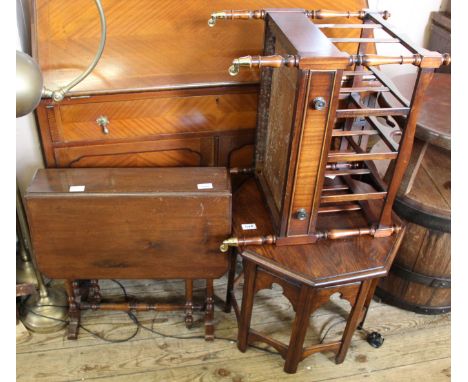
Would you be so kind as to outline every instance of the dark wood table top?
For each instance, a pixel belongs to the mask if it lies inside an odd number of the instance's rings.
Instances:
[[[424,141],[426,141],[436,146],[450,150],[451,142],[451,75],[446,73],[435,73],[433,78],[424,96],[422,107],[418,120],[416,133],[416,137]],[[406,98],[411,99],[412,92],[416,78],[416,73],[408,73],[397,76],[392,79],[402,93]]]
[[[243,256],[270,269],[281,269],[283,273],[290,273],[291,277],[313,286],[324,286],[356,281],[386,275],[402,236],[401,233],[384,238],[373,238],[369,236],[356,237],[342,240],[323,240],[314,244],[281,246],[271,245],[243,247]],[[253,179],[248,179],[233,196],[233,224],[234,236],[243,237],[272,234],[273,230],[268,212],[256,183]],[[366,225],[361,213],[328,214],[320,218],[319,227],[349,228],[359,224]],[[248,231],[242,230],[241,224],[255,223],[257,229]]]
[[[68,195],[81,195],[94,193],[99,194],[132,194],[149,193],[154,194],[199,193],[204,194],[231,193],[230,179],[224,167],[175,167],[173,168],[65,168],[39,169],[36,173],[32,182],[28,189],[28,194],[41,193],[51,196],[55,193],[64,193]],[[72,186],[83,187],[79,193],[69,194]]]

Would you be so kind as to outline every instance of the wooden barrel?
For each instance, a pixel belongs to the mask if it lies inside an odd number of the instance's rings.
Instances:
[[[407,222],[407,231],[388,277],[381,280],[375,294],[385,302],[407,310],[425,314],[437,314],[449,312],[451,308],[451,266],[450,173],[450,76],[446,74],[436,74],[427,92],[418,124],[414,149],[410,163],[398,197],[394,205],[394,211]],[[396,84],[410,83],[407,76],[402,76]]]

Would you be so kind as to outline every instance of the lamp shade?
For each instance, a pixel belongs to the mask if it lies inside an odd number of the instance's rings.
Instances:
[[[40,101],[43,88],[43,78],[38,64],[28,55],[22,52],[16,51],[16,118],[20,117],[30,113],[36,108]]]

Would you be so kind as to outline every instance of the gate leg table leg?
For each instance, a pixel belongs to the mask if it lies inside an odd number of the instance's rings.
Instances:
[[[193,322],[193,280],[191,279],[186,279],[185,282],[185,301],[186,299],[185,308],[185,322],[186,326],[188,329],[192,328]]]
[[[89,292],[88,301],[91,303],[97,303],[101,302],[101,295],[99,283],[97,279],[94,279],[90,280]]]
[[[206,302],[205,311],[205,341],[213,341],[214,339],[214,294],[213,279],[206,279],[206,299],[205,304]]]
[[[79,282],[77,281],[66,280],[65,285],[68,297],[69,309],[69,321],[67,338],[70,340],[76,340],[78,336],[78,333],[80,321],[80,309],[77,303],[77,296],[79,299]]]

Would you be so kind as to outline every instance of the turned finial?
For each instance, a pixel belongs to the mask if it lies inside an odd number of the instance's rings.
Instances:
[[[449,64],[450,66],[451,60],[451,55],[449,53],[445,53],[443,54],[442,55],[442,65],[448,66]]]

